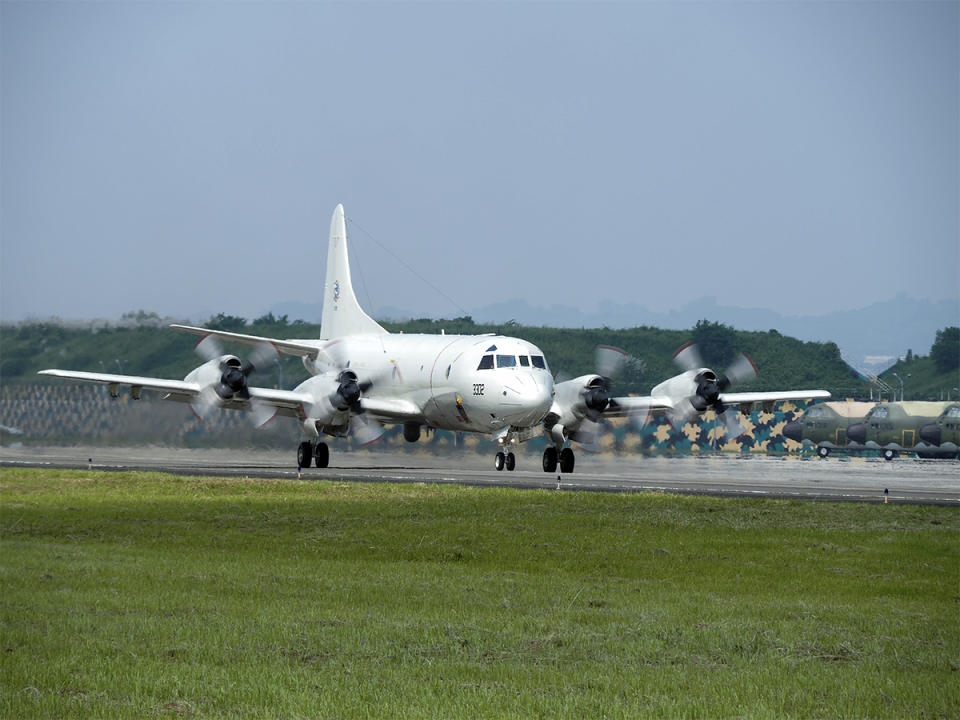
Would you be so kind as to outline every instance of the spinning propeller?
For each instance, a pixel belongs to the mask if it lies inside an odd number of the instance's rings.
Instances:
[[[712,409],[723,422],[728,434],[731,438],[742,434],[743,430],[736,416],[736,412],[728,412],[729,408],[722,402],[720,395],[734,384],[749,381],[758,375],[757,368],[749,356],[744,353],[738,356],[719,379],[714,371],[704,366],[698,347],[693,341],[680,348],[674,355],[674,362],[683,370],[685,375],[690,375],[694,384],[694,393],[670,398],[674,403],[674,415],[683,421],[681,425],[687,422],[696,414]]]
[[[236,399],[250,401],[252,422],[258,427],[267,423],[275,415],[275,409],[251,397],[248,381],[249,376],[259,368],[265,367],[278,358],[277,350],[269,342],[256,345],[245,365],[235,356],[224,354],[222,345],[216,336],[208,335],[196,343],[195,350],[210,364],[216,361],[220,376],[204,387],[196,401],[190,406],[201,420],[206,420],[214,408],[220,407],[221,401]]]
[[[373,380],[360,381],[356,373],[348,369],[342,369],[338,377],[339,386],[329,398],[332,405],[338,410],[351,412],[350,424],[350,433],[362,445],[370,444],[380,438],[384,432],[383,426],[368,419],[360,401],[363,393],[367,392],[374,384]]]
[[[369,419],[361,404],[362,395],[369,391],[373,386],[386,378],[389,374],[385,373],[361,381],[357,373],[350,368],[350,361],[340,361],[329,350],[335,348],[339,341],[332,341],[319,350],[316,365],[326,367],[329,374],[336,373],[337,388],[324,399],[333,409],[342,412],[350,411],[349,427],[351,435],[362,445],[374,442],[384,434],[383,425]],[[320,419],[324,412],[322,402],[316,402],[311,408],[311,417]],[[395,370],[391,367],[390,374]]]
[[[569,433],[569,437],[577,442],[589,452],[599,451],[601,437],[610,428],[602,420],[603,413],[609,409],[612,401],[611,386],[626,366],[640,362],[621,349],[610,346],[598,346],[595,352],[594,366],[597,372],[580,391],[579,396],[586,411],[585,416],[578,424],[570,426],[577,428]],[[629,416],[631,424],[642,426],[646,420],[648,411],[646,407],[631,409]]]

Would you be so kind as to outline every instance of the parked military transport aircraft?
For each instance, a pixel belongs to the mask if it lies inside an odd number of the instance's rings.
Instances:
[[[926,458],[952,458],[957,456],[960,437],[960,404],[949,401],[900,401],[896,402],[833,402],[821,403],[808,408],[799,420],[786,424],[782,435],[808,446],[813,446],[820,457],[825,458],[832,452],[861,452],[875,449],[886,460],[892,460],[902,453],[910,453]]]
[[[684,372],[656,386],[649,397],[609,397],[609,377],[626,356],[619,350],[602,347],[598,353],[598,372],[555,383],[541,349],[521,339],[499,335],[391,334],[365,313],[352,288],[343,207],[337,205],[331,223],[321,324],[321,340],[284,340],[178,325],[170,327],[201,336],[197,348],[208,359],[180,381],[92,372],[45,370],[41,374],[107,384],[115,397],[121,386],[129,386],[136,400],[144,388],[165,393],[163,398],[188,403],[201,419],[218,407],[250,411],[259,426],[277,415],[293,417],[300,423],[301,437],[297,457],[300,467],[327,467],[330,451],[321,436],[353,436],[361,442],[373,442],[383,433],[383,424],[403,424],[405,440],[417,441],[423,427],[494,435],[501,449],[495,455],[495,469],[514,470],[517,459],[509,447],[543,432],[551,442],[543,453],[543,471],[572,473],[576,456],[567,441],[590,445],[602,418],[633,416],[644,419],[651,410],[667,411],[685,420],[710,408],[719,413],[732,433],[738,425],[733,411],[725,412],[728,405],[830,396],[821,390],[739,393],[725,392],[733,382],[750,379],[757,371],[745,355],[721,377],[702,365],[695,346],[685,346],[675,355]],[[312,376],[291,391],[249,386],[251,372],[278,353],[299,356]],[[222,340],[254,348],[247,363],[219,348]]]

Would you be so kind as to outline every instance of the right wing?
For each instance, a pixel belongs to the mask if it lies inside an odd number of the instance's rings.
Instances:
[[[131,394],[138,399],[142,388],[165,393],[162,399],[187,403],[192,403],[201,400],[206,387],[200,383],[156,378],[105,373],[49,369],[37,373],[42,375],[108,385],[111,395],[116,396],[121,386],[131,388]],[[303,419],[305,415],[304,408],[314,400],[311,394],[301,392],[249,387],[250,400],[238,398],[218,399],[217,406],[225,408],[248,411],[254,409],[254,403],[262,407],[266,406],[274,410],[276,414]]]
[[[50,369],[37,372],[42,375],[110,385],[111,394],[115,395],[118,390],[119,386],[129,386],[137,395],[139,390],[144,388],[168,393],[189,401],[199,395],[202,389],[200,383],[135,376],[54,369]]]
[[[284,340],[191,326],[172,324],[170,328],[206,337],[213,336],[248,346],[257,347],[266,343],[272,345],[279,353],[315,359],[322,353],[322,347],[327,343],[320,341]]]

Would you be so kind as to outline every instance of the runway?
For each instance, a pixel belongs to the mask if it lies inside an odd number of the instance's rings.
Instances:
[[[960,463],[955,460],[921,460],[903,457],[888,462],[881,459],[834,457],[828,459],[737,454],[695,455],[677,457],[603,456],[578,453],[575,473],[560,475],[542,473],[539,454],[518,454],[518,470],[496,472],[491,458],[464,450],[445,456],[360,451],[333,453],[330,467],[304,469],[298,476],[303,481],[327,481],[461,484],[482,487],[536,488],[565,491],[656,492],[883,503],[885,491],[888,503],[960,505]],[[4,446],[0,448],[0,467],[38,467],[116,471],[153,471],[187,475],[268,478],[298,478],[293,451],[194,449],[162,447],[64,447]]]

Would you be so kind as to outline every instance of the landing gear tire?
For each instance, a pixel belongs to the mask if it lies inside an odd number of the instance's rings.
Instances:
[[[326,443],[318,443],[314,450],[314,457],[316,468],[326,468],[329,464],[329,449]]]
[[[830,453],[830,449],[826,447],[821,446],[817,448],[817,453],[820,458],[827,458]]]
[[[498,452],[495,456],[494,466],[497,471],[501,471],[504,469],[506,462],[506,455],[502,452]]]
[[[310,468],[313,454],[313,449],[310,442],[303,442],[299,444],[297,454],[298,466],[302,468]]]
[[[544,451],[542,465],[544,472],[551,473],[556,471],[558,460],[558,453],[556,447],[552,446],[548,446]]]
[[[516,466],[516,458],[514,453],[510,452],[506,454],[505,462],[505,466],[507,471],[514,471]]]
[[[559,456],[559,462],[561,473],[573,473],[575,462],[575,457],[572,449],[568,447],[561,449]]]
[[[882,457],[887,461],[891,461],[898,456],[895,450],[887,448],[882,451]]]

